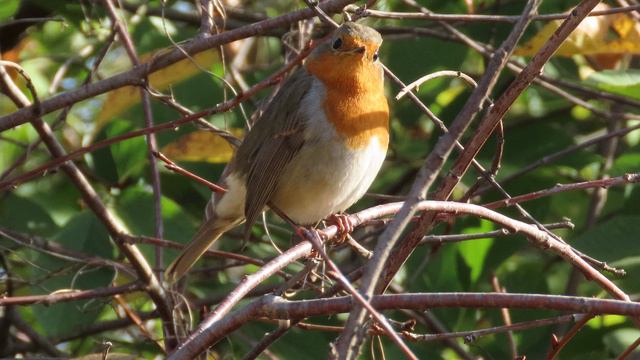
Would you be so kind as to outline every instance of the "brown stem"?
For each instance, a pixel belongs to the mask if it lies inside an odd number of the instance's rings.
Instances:
[[[115,295],[141,291],[145,288],[140,282],[134,282],[129,284],[113,287],[102,288],[87,290],[61,290],[45,295],[33,295],[6,297],[0,298],[0,306],[23,305],[42,304],[47,306],[56,303],[98,298],[101,297],[109,297]]]
[[[463,108],[457,115],[449,129],[440,139],[424,163],[411,189],[407,200],[397,216],[385,230],[378,240],[373,257],[366,267],[361,286],[361,292],[367,297],[372,296],[378,284],[388,259],[401,234],[416,210],[415,205],[422,200],[435,180],[445,161],[462,135],[484,103],[495,84],[499,74],[530,21],[530,16],[536,11],[540,1],[534,0],[528,2],[519,20],[499,50],[495,53],[488,66],[487,70]],[[366,327],[363,326],[365,313],[362,307],[356,305],[350,314],[344,331],[338,340],[336,348],[339,359],[354,359],[359,355]],[[409,254],[422,237],[423,229],[418,229],[420,235],[415,237],[415,243],[410,244]],[[385,287],[389,280],[386,276],[383,280]],[[393,274],[400,266],[392,268]],[[405,257],[400,261],[404,262]]]
[[[235,41],[261,34],[269,30],[291,24],[297,21],[314,17],[315,13],[312,9],[306,8],[244,26],[205,38],[196,38],[185,44],[179,49],[173,49],[129,70],[113,76],[107,79],[70,91],[57,95],[42,102],[40,111],[36,112],[35,106],[28,106],[13,113],[0,118],[0,132],[30,121],[36,116],[43,115],[88,98],[128,85],[139,85],[141,80],[151,73],[164,68],[184,58],[188,55],[193,55],[209,49]],[[341,11],[344,6],[354,1],[352,0],[330,0],[319,3],[319,7],[326,12],[332,13]]]
[[[616,300],[550,295],[487,293],[414,293],[416,294],[382,295],[373,296],[370,302],[378,311],[396,309],[454,308],[485,308],[539,309],[598,314],[616,314],[630,316],[640,316],[640,303]],[[262,317],[273,319],[298,319],[347,312],[354,306],[352,297],[336,297],[328,299],[318,299],[291,301],[272,295],[266,295],[214,323],[206,332],[199,333],[201,340],[206,337],[207,341],[192,342],[184,344],[168,357],[169,360],[191,359],[247,322]]]
[[[462,177],[479,150],[492,132],[495,127],[518,96],[535,78],[549,58],[562,43],[567,36],[573,31],[599,1],[595,0],[584,0],[579,4],[545,44],[536,54],[531,61],[508,87],[485,116],[465,150],[459,157],[445,180],[435,195],[435,199],[447,199]],[[419,224],[405,240],[400,245],[391,257],[383,277],[385,285],[389,282],[419,242],[424,233],[430,228],[433,223],[434,218],[433,214],[425,214]],[[427,160],[434,155],[434,150]]]
[[[172,307],[168,296],[141,252],[135,245],[126,242],[126,231],[118,220],[112,215],[84,175],[74,163],[66,162],[61,165],[63,170],[69,177],[81,194],[85,202],[107,229],[116,244],[132,265],[140,280],[144,283],[151,298],[158,309],[163,321],[168,324],[172,323]],[[37,117],[30,121],[53,157],[62,157],[66,155],[65,150],[55,137],[49,125],[40,118],[41,104],[30,79],[26,73],[22,72],[34,99],[33,109],[38,112]],[[16,105],[20,107],[28,106],[29,102],[25,95],[18,89],[5,71],[4,66],[0,66],[0,76],[6,87],[16,94],[16,98],[21,99]],[[176,341],[170,339],[166,341]]]

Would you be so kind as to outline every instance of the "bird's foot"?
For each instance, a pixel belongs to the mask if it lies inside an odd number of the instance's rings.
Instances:
[[[327,221],[336,225],[337,227],[337,234],[335,243],[338,245],[343,244],[347,239],[350,233],[354,231],[354,226],[350,219],[348,214],[334,214],[330,215]]]

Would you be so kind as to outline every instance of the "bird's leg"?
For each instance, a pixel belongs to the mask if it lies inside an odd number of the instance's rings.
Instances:
[[[337,226],[337,237],[335,243],[339,245],[343,243],[347,240],[347,237],[354,229],[353,223],[351,221],[348,214],[340,213],[330,215],[327,221],[333,223]]]
[[[313,259],[320,258],[320,255],[317,249],[317,246],[323,246],[325,241],[327,240],[326,235],[314,228],[308,228],[301,226],[296,226],[294,230],[295,235],[301,239],[310,241],[314,246],[308,258]],[[314,244],[314,238],[319,244]]]
[[[296,226],[294,229],[294,234],[298,237],[303,240],[309,238],[311,232],[312,233],[319,235],[318,236],[323,242],[327,240],[327,235],[313,227]]]

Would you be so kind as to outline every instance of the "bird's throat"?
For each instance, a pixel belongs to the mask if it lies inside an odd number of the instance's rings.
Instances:
[[[351,148],[359,148],[368,146],[374,136],[386,150],[389,139],[389,111],[387,101],[384,95],[382,72],[378,64],[372,63],[353,57],[348,58],[327,54],[318,57],[307,62],[306,67],[308,72],[322,82],[324,86],[324,96],[323,105],[328,121],[332,123],[338,133],[345,137],[347,146]]]

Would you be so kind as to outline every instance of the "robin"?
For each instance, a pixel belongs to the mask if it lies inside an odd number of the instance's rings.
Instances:
[[[304,225],[315,224],[333,214],[343,212],[364,195],[376,176],[385,158],[389,140],[387,100],[384,95],[382,66],[378,60],[378,50],[382,42],[380,34],[372,28],[348,21],[336,29],[331,38],[314,49],[305,63],[286,80],[261,117],[250,131],[223,173],[221,180],[228,192],[214,194],[207,206],[204,221],[191,242],[165,272],[168,282],[175,282],[185,274],[199,258],[222,234],[246,220],[248,230],[268,204],[272,204],[297,223]]]

